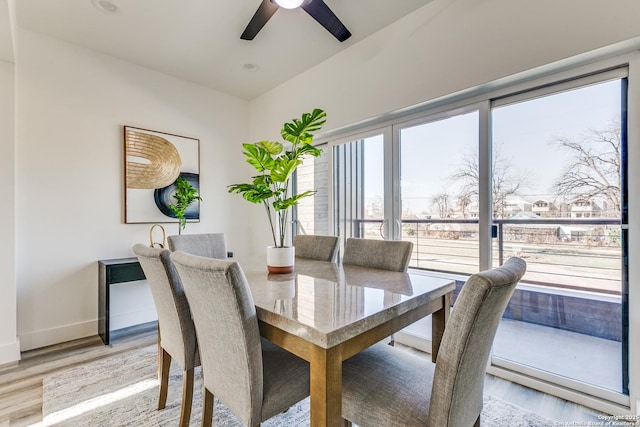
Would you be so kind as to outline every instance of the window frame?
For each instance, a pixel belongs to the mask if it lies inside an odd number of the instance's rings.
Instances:
[[[560,90],[578,87],[586,84],[627,77],[629,104],[636,111],[640,105],[640,89],[636,87],[640,81],[640,52],[624,52],[617,55],[596,57],[590,55],[564,60],[442,97],[366,120],[353,125],[345,126],[323,133],[315,138],[320,143],[328,143],[329,147],[349,139],[353,140],[380,129],[390,129],[392,137],[392,151],[398,151],[398,133],[395,128],[412,120],[423,121],[430,117],[449,114],[456,109],[466,109],[473,105],[481,105],[479,159],[484,171],[480,178],[484,188],[479,189],[486,197],[480,197],[480,229],[482,233],[480,247],[491,247],[491,184],[487,177],[491,164],[491,125],[490,121],[491,107]],[[588,387],[583,387],[574,383],[561,384],[555,379],[552,385],[538,373],[516,373],[504,368],[493,366],[490,361],[488,372],[591,407],[609,412],[621,406],[631,408],[631,397],[638,399],[639,386],[631,384],[630,394],[611,393],[595,393]],[[627,255],[624,261],[628,273],[624,273],[623,297],[626,302],[626,312],[623,306],[623,321],[627,328],[627,334],[640,323],[640,314],[628,313],[629,302],[640,302],[640,292],[629,293],[629,278],[640,277],[640,266],[629,267],[628,259],[632,253],[640,252],[640,240],[631,241],[628,237],[629,229],[640,229],[640,221],[628,217],[629,205],[640,211],[640,196],[627,195],[628,200],[623,205],[623,249]],[[626,365],[626,377],[640,374],[640,361],[629,361],[629,351],[640,351],[640,341],[627,343],[623,353]],[[623,131],[631,134],[631,139],[627,136],[628,143],[639,140],[639,132],[634,127],[640,126],[640,118],[629,115],[628,122]],[[492,250],[481,250],[481,268],[490,268]],[[640,171],[623,172],[623,186],[627,187],[627,180],[640,179]],[[640,148],[634,148],[625,153],[629,163],[640,158]],[[399,200],[392,200],[392,205],[388,208],[385,196],[385,216],[388,209],[396,213],[399,208]],[[390,189],[399,195],[399,183],[392,177]],[[385,157],[385,177],[389,170],[398,170],[399,164],[393,163],[387,167]],[[331,205],[333,197],[333,182],[329,179],[330,184],[329,195]],[[328,219],[333,221],[331,210]],[[398,153],[391,158],[399,159]]]

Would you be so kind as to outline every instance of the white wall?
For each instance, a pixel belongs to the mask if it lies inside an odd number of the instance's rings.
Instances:
[[[499,79],[640,36],[637,18],[640,14],[640,2],[633,0],[606,2],[598,0],[543,0],[532,2],[505,0],[435,0],[416,12],[278,87],[251,102],[251,140],[274,137],[282,122],[314,107],[326,109],[328,116],[326,131],[378,117],[451,94],[483,86]],[[630,274],[631,326],[631,410],[640,412],[640,338],[640,317],[636,309],[640,296],[640,264],[632,262]],[[640,205],[634,189],[640,180],[640,170],[630,170],[631,218],[630,260],[639,260],[640,227],[635,219]],[[635,147],[640,140],[637,118],[630,117],[630,166],[637,165],[638,151]],[[638,108],[637,89],[631,102]]]
[[[276,135],[282,122],[316,106],[325,109],[329,115],[325,131],[337,128],[490,82],[526,70],[640,35],[637,18],[640,14],[640,3],[635,0],[618,0],[614,2],[603,2],[599,0],[543,0],[531,2],[504,0],[435,0],[426,6],[251,102],[251,138],[256,139]]]
[[[3,196],[3,207],[0,211],[0,243],[0,314],[0,365],[19,359],[19,344],[16,333],[17,328],[16,322],[15,239],[14,223],[15,219],[15,192],[14,188],[15,180],[14,158],[15,152],[14,125],[14,80],[14,64],[0,60],[0,192]]]
[[[16,212],[18,329],[22,350],[97,334],[97,260],[131,256],[130,246],[138,242],[147,243],[150,224],[123,224],[123,124],[196,138],[200,140],[200,163],[201,223],[187,225],[186,232],[226,232],[230,248],[236,251],[247,250],[245,226],[236,213],[243,204],[226,191],[226,186],[238,179],[234,166],[241,162],[239,143],[247,138],[248,102],[190,83],[44,36],[21,30],[18,37],[16,155]],[[169,235],[177,232],[177,224],[169,224],[165,226]],[[149,307],[149,299],[140,302],[143,311]]]

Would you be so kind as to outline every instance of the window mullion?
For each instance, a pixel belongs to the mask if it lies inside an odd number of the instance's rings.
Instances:
[[[480,271],[486,270],[492,267],[492,243],[491,232],[493,212],[492,211],[492,191],[491,174],[492,158],[491,141],[490,104],[488,101],[483,103],[479,107],[479,145],[478,149],[479,169],[479,187],[478,191],[479,197],[479,265]]]

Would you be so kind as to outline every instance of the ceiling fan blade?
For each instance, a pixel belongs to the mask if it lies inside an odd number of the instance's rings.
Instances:
[[[245,29],[240,38],[244,40],[253,40],[256,35],[279,8],[278,5],[269,0],[263,0],[256,12]]]
[[[333,35],[341,42],[347,40],[351,35],[351,34],[341,21],[337,17],[323,0],[310,0],[301,6],[304,10]]]

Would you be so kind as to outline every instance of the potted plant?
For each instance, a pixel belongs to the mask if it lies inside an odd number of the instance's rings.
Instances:
[[[263,205],[267,215],[273,240],[273,246],[267,248],[267,266],[271,273],[287,273],[293,271],[295,255],[294,248],[285,246],[287,229],[289,224],[288,211],[302,199],[312,195],[315,191],[309,190],[299,194],[291,194],[290,180],[294,172],[302,163],[305,156],[318,156],[323,152],[312,145],[313,135],[326,123],[326,112],[320,109],[315,109],[310,113],[303,113],[300,119],[293,119],[292,122],[285,123],[280,133],[283,139],[290,144],[287,151],[282,143],[267,140],[243,144],[245,160],[260,173],[252,178],[252,183],[233,184],[228,186],[228,192],[240,194],[249,202]]]
[[[175,216],[179,221],[179,235],[185,227],[187,221],[185,216],[187,208],[196,200],[202,200],[197,191],[188,181],[181,177],[178,177],[175,182],[176,190],[172,197],[176,199],[176,203],[169,206],[173,212]]]

